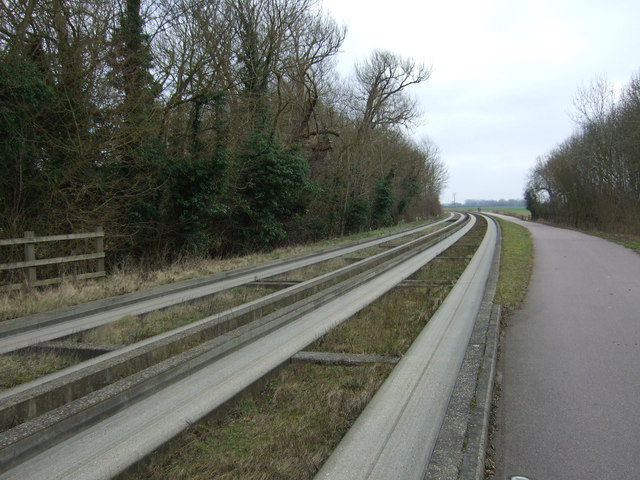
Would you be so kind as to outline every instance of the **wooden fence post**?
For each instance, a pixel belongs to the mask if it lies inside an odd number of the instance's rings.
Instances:
[[[104,241],[103,230],[101,226],[97,226],[96,229],[96,233],[97,235],[95,245],[96,243],[96,253],[104,253]],[[105,270],[104,258],[97,258],[97,267],[96,272],[104,272]]]
[[[35,261],[35,233],[32,231],[25,231],[24,236],[26,240],[30,240],[31,242],[25,244],[25,261],[29,262],[31,261]],[[28,285],[31,285],[37,281],[37,276],[36,267],[32,266],[27,268],[27,281]]]
[[[38,266],[59,265],[74,262],[96,261],[96,264],[86,265],[86,273],[80,273],[73,276],[77,279],[83,279],[103,277],[106,275],[105,269],[104,250],[104,232],[102,227],[98,227],[92,232],[55,235],[36,237],[34,231],[24,231],[24,238],[0,239],[0,247],[18,245],[24,245],[24,260],[4,263],[0,261],[0,273],[9,270],[20,270],[24,276],[24,281],[8,285],[0,284],[0,291],[19,289],[25,286],[30,287],[58,284],[63,280],[64,274],[60,277],[38,279]],[[37,258],[36,244],[46,242],[56,242],[80,239],[95,239],[95,252],[52,258]],[[92,243],[84,241],[85,250],[91,250]],[[39,276],[46,275],[46,271],[41,271]]]

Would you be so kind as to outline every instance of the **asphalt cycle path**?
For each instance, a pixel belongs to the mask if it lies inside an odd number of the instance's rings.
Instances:
[[[512,316],[506,328],[498,375],[502,377],[502,394],[497,414],[496,459],[497,463],[496,480],[509,479],[517,475],[536,480],[640,479],[640,254],[613,243],[573,231],[527,222],[516,221],[530,230],[534,244],[534,266],[529,290],[522,309]]]

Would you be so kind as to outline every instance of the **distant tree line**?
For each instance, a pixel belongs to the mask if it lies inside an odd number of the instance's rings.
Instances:
[[[406,88],[429,79],[430,69],[393,53],[378,50],[356,65],[354,76],[346,81],[337,78],[334,59],[344,39],[346,30],[321,10],[321,3],[313,0],[5,0],[0,7],[0,237],[21,236],[24,230],[51,233],[88,230],[104,225],[111,255],[155,256],[183,252],[200,255],[226,254],[338,235],[439,213],[438,197],[447,177],[436,148],[427,140],[416,144],[407,133],[420,114]]]
[[[533,216],[545,218],[575,226],[618,232],[640,232],[640,75],[636,75],[617,96],[613,88],[603,79],[595,80],[589,87],[580,90],[574,102],[578,112],[575,118],[579,128],[573,135],[537,161],[529,176],[525,194],[527,205]]]
[[[488,207],[494,208],[495,207],[524,207],[526,202],[522,199],[508,199],[490,200],[472,199],[468,199],[461,203],[457,203],[455,206],[453,203],[444,205],[444,206],[449,207],[455,207],[453,206],[469,208]]]

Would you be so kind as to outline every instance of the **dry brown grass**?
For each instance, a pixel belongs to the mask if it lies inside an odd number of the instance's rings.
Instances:
[[[57,287],[13,292],[0,295],[0,321],[59,308],[146,289],[156,286],[207,275],[255,264],[265,260],[264,256],[252,255],[233,259],[217,260],[184,260],[169,266],[161,270],[149,270],[137,269],[133,266],[126,266],[111,273],[107,278],[82,282],[72,280],[66,281]]]

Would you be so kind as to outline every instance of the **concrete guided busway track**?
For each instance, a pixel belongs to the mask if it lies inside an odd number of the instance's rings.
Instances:
[[[289,358],[298,351],[406,278],[453,243],[472,227],[473,220],[466,227],[433,246],[410,254],[374,275],[369,272],[360,273],[363,283],[346,288],[336,285],[335,290],[345,294],[319,304],[299,317],[285,322],[277,328],[266,328],[263,334],[253,336],[250,341],[242,342],[221,356],[213,358],[182,378],[178,378],[142,399],[106,418],[85,428],[65,433],[69,438],[44,450],[23,462],[15,464],[1,478],[109,478],[147,454],[194,422],[206,415]]]
[[[445,414],[482,301],[493,260],[497,237],[497,229],[493,220],[488,220],[487,234],[472,260],[442,305],[410,348],[320,471],[315,479],[339,480],[378,479],[424,479],[431,454],[435,446]]]
[[[196,299],[218,292],[320,262],[407,236],[453,220],[453,213],[446,218],[439,221],[401,232],[386,235],[353,243],[345,246],[333,247],[294,257],[270,262],[236,270],[162,286],[149,290],[96,301],[81,305],[0,322],[0,354],[86,330],[115,321],[127,315],[138,315]]]

